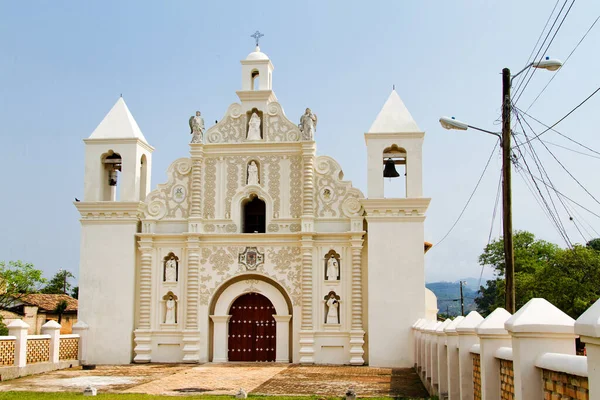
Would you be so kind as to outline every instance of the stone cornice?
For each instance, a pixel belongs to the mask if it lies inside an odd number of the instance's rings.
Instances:
[[[101,201],[97,202],[75,202],[73,203],[80,213],[81,217],[80,221],[83,223],[99,221],[122,222],[135,222],[139,221],[143,208],[143,202],[134,202]]]
[[[294,244],[299,245],[303,237],[307,235],[307,232],[287,233],[267,233],[253,234],[231,233],[196,233],[186,232],[184,233],[137,233],[136,236],[141,239],[144,238],[152,238],[157,241],[164,240],[185,240],[191,237],[197,237],[203,243],[217,244],[222,243],[229,244],[234,243],[238,244],[241,243],[263,245],[263,246],[279,244]],[[313,241],[330,241],[347,242],[353,240],[363,240],[359,238],[367,232],[350,232],[315,232],[309,233]]]
[[[277,142],[255,141],[244,141],[233,143],[217,143],[195,144],[190,144],[190,151],[193,156],[199,157],[213,155],[223,156],[224,150],[228,155],[243,154],[247,154],[256,155],[258,151],[262,154],[279,154],[283,155],[282,152],[288,152],[288,154],[298,155],[302,152],[304,142]]]
[[[425,213],[431,200],[430,198],[393,198],[387,199],[383,198],[377,199],[360,199],[359,200],[365,211],[367,220],[375,218],[379,219],[392,218],[418,218],[422,219],[425,217]]]
[[[425,132],[413,132],[391,133],[364,133],[366,143],[371,139],[389,139],[406,138],[423,139],[425,135]]]
[[[242,102],[253,101],[260,101],[277,102],[277,98],[272,90],[249,90],[247,91],[236,91],[236,93]]]
[[[83,139],[84,143],[89,144],[100,144],[107,145],[119,143],[132,144],[137,144],[146,149],[147,151],[152,152],[154,151],[154,147],[151,146],[147,143],[143,141],[138,138],[113,138],[101,139],[91,138]]]

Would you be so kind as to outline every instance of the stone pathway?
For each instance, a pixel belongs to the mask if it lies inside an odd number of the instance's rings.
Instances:
[[[303,366],[290,364],[256,363],[215,364],[210,363],[202,365],[172,364],[162,364],[111,366],[98,366],[95,370],[84,371],[80,368],[69,369],[21,378],[0,383],[0,391],[16,391],[81,392],[88,384],[97,387],[100,393],[137,393],[158,394],[179,396],[189,394],[234,394],[243,387],[248,393],[270,395],[313,395],[342,397],[348,388],[354,389],[359,397],[382,396],[420,398],[427,398],[427,394],[416,373],[411,369],[395,369],[341,366]]]

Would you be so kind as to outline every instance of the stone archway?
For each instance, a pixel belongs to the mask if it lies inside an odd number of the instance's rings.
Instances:
[[[230,313],[231,307],[238,298],[249,293],[257,293],[267,298],[274,307],[275,312],[272,316],[275,322],[276,330],[275,362],[290,363],[290,321],[292,317],[289,301],[279,288],[275,282],[268,282],[270,279],[257,275],[251,275],[245,278],[241,277],[224,284],[224,288],[216,292],[215,297],[212,302],[214,311],[210,317],[213,323],[212,334],[212,362],[228,362],[229,329]]]

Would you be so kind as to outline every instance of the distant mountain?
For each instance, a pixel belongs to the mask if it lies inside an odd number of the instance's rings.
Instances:
[[[436,282],[426,283],[426,287],[434,292],[438,300],[439,313],[447,313],[453,316],[460,315],[461,311],[460,302],[460,286],[459,281],[453,282]],[[477,285],[480,279],[472,278],[466,278],[461,280],[468,282],[463,286],[464,306],[465,314],[477,308],[473,300],[477,297]]]

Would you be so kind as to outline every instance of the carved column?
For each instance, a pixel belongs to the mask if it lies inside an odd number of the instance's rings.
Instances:
[[[191,145],[192,164],[191,181],[190,186],[191,190],[190,197],[191,197],[190,212],[188,231],[191,232],[197,233],[201,232],[201,216],[202,208],[201,210],[202,202],[201,200],[202,196],[202,175],[203,153],[203,145],[197,144]]]
[[[313,249],[314,241],[312,236],[303,236],[301,240],[302,254],[302,273],[301,277],[302,297],[302,312],[300,338],[300,363],[314,363],[314,341],[313,318]]]
[[[139,320],[138,329],[134,330],[136,347],[134,348],[135,356],[133,362],[142,363],[151,361],[151,336],[150,332],[151,328],[152,290],[152,265],[153,259],[152,255],[153,249],[153,241],[152,237],[142,237],[139,241],[140,259],[139,292]]]
[[[350,365],[360,365],[364,364],[363,354],[364,336],[362,314],[362,274],[361,267],[363,242],[362,235],[358,236],[353,236],[351,240],[352,268],[352,317],[350,337],[350,352],[351,356]]]
[[[302,223],[302,232],[314,232],[314,177],[315,147],[314,142],[306,142],[302,144],[303,179],[303,200]]]
[[[200,338],[198,326],[199,278],[200,241],[198,237],[189,236],[187,240],[187,253],[188,257],[187,268],[186,309],[186,313],[185,326],[183,334],[183,361],[193,363],[199,361],[199,344]]]

